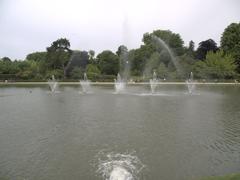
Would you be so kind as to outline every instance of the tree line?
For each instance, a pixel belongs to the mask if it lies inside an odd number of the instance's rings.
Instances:
[[[188,46],[184,46],[184,43],[180,35],[169,30],[156,30],[150,33],[144,33],[142,40],[143,44],[138,48],[128,50],[125,45],[120,45],[116,52],[105,50],[96,55],[94,50],[85,51],[83,50],[75,50],[71,49],[71,45],[69,40],[65,38],[61,38],[55,41],[43,52],[35,52],[28,54],[24,60],[12,60],[7,57],[0,58],[0,79],[3,80],[7,79],[12,80],[46,80],[54,74],[56,78],[66,80],[81,79],[86,71],[90,80],[103,81],[113,80],[116,76],[118,72],[122,73],[126,72],[136,80],[140,81],[151,77],[154,70],[160,78],[169,80],[186,79],[191,71],[197,79],[239,79],[240,75],[240,23],[232,23],[223,31],[219,48],[215,41],[210,38],[199,43],[197,49],[193,41],[189,42]],[[153,36],[159,38],[170,48],[171,52],[160,43],[152,38]]]

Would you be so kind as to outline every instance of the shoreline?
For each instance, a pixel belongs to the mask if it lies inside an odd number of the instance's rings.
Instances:
[[[0,82],[0,85],[48,85],[48,82]],[[188,84],[205,85],[240,85],[240,83],[230,82],[193,82]],[[165,85],[184,85],[187,83],[185,82],[159,82],[154,84]],[[91,85],[113,85],[116,83],[112,82],[90,82]],[[80,82],[58,82],[59,85],[80,85]],[[135,82],[137,83],[132,82],[128,82],[127,85],[148,85],[151,83],[147,82]]]

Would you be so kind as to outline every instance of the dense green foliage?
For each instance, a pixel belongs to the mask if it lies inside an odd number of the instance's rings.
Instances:
[[[153,71],[157,72],[159,78],[170,80],[183,80],[187,78],[192,71],[197,79],[234,79],[239,78],[240,66],[240,23],[231,23],[224,31],[221,38],[221,46],[217,48],[217,44],[211,39],[200,42],[195,51],[195,43],[191,40],[186,48],[180,35],[169,30],[156,30],[151,33],[145,33],[142,40],[143,44],[138,49],[129,49],[123,45],[119,46],[115,53],[109,50],[105,50],[96,55],[94,50],[83,51],[69,49],[71,45],[68,39],[62,38],[55,41],[43,52],[34,52],[27,55],[25,60],[12,60],[7,57],[0,58],[0,80],[41,80],[45,81],[53,75],[59,79],[82,79],[85,71],[91,80],[113,80],[118,73],[126,77],[133,77],[139,80],[149,79],[152,75]]]
[[[116,75],[118,73],[119,69],[119,59],[117,55],[112,52],[108,50],[104,51],[102,53],[98,54],[97,58],[97,62],[99,66],[99,70],[100,69],[102,74],[109,75]]]
[[[223,34],[221,38],[221,48],[227,53],[231,53],[235,60],[238,65],[238,72],[240,72],[240,23],[232,23],[225,29]]]
[[[229,79],[233,78],[236,74],[236,64],[234,64],[234,58],[230,55],[224,54],[222,50],[215,53],[211,51],[207,53],[205,61],[199,61],[196,63],[195,64],[195,69],[196,75],[200,77],[211,78],[218,79],[216,78],[225,79]]]

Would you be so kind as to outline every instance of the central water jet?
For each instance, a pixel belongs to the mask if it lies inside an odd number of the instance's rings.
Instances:
[[[150,80],[150,85],[152,95],[154,93],[155,93],[156,88],[158,84],[158,81],[156,72],[154,70],[153,74],[153,78],[151,79]]]
[[[52,93],[56,92],[56,90],[58,86],[58,82],[56,80],[54,75],[52,75],[52,78],[48,80],[48,84]]]
[[[186,80],[186,84],[188,89],[188,93],[191,94],[193,94],[195,89],[195,85],[193,77],[193,73],[191,71],[190,76],[188,80]]]
[[[83,80],[80,80],[80,84],[82,88],[82,92],[85,93],[90,93],[91,92],[91,88],[90,83],[91,81],[88,80],[87,75],[88,74],[84,73],[84,77]]]
[[[122,78],[121,77],[119,73],[118,72],[117,79],[113,80],[115,81],[114,85],[115,89],[115,93],[118,93],[116,94],[121,93],[125,91],[126,84]]]

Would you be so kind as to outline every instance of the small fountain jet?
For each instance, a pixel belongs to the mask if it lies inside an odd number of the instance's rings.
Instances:
[[[118,72],[117,79],[115,79],[115,84],[114,82],[115,89],[115,93],[121,93],[125,91],[126,85],[126,84],[122,79],[119,73]]]
[[[80,80],[80,84],[82,88],[82,92],[85,93],[90,93],[91,91],[90,82],[87,78],[87,76],[85,72],[84,74],[84,79],[82,80]]]
[[[158,83],[157,75],[155,71],[153,73],[153,77],[154,78],[150,79],[150,85],[152,95],[154,93],[155,93],[156,88]]]
[[[186,84],[188,89],[188,93],[191,94],[193,94],[195,89],[195,84],[193,78],[193,74],[191,71],[190,76],[188,80],[186,80]]]
[[[52,78],[48,80],[48,84],[52,93],[56,92],[56,91],[58,84],[58,83],[55,78],[53,74],[52,77]]]

